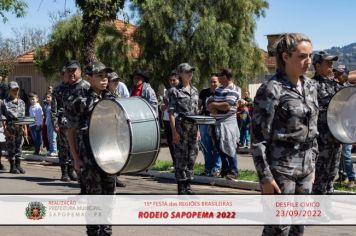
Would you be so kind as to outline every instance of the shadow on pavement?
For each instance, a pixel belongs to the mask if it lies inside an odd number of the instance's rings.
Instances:
[[[15,175],[11,175],[13,176],[8,176],[4,177],[0,176],[0,179],[15,179],[28,181],[35,182],[51,182],[55,181],[55,180],[51,178],[37,177],[23,176]]]

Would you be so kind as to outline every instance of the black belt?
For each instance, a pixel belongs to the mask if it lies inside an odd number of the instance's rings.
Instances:
[[[295,142],[280,141],[276,141],[275,144],[278,146],[282,146],[288,148],[294,148],[301,151],[305,151],[312,148],[314,146],[314,142],[312,141],[299,143]]]

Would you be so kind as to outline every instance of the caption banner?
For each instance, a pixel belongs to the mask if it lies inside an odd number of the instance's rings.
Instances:
[[[216,195],[114,195],[108,196],[96,195],[0,195],[0,208],[2,212],[0,216],[0,225],[30,225],[34,224],[49,225],[74,225],[97,224],[130,225],[252,225],[277,224],[311,224],[356,225],[356,198],[352,195]]]

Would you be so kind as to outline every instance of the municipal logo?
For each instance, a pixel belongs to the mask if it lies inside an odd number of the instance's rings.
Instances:
[[[40,202],[30,202],[26,208],[25,214],[28,219],[35,220],[39,220],[44,218],[46,214],[46,207]]]

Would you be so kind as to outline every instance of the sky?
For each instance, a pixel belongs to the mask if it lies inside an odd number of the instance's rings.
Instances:
[[[287,32],[300,32],[304,33],[310,37],[313,43],[313,50],[319,50],[326,49],[335,46],[344,46],[356,42],[356,29],[355,31],[356,21],[355,15],[356,9],[356,0],[268,0],[270,8],[266,10],[266,17],[257,20],[257,28],[255,34],[256,41],[260,48],[267,50],[267,40],[266,35],[271,34]],[[0,33],[3,38],[9,38],[13,37],[12,27],[20,31],[22,27],[47,29],[50,33],[52,22],[49,13],[57,12],[66,9],[73,13],[77,11],[73,0],[25,0],[28,4],[27,15],[23,18],[17,18],[9,14],[6,14],[10,20],[4,24],[1,20],[0,23]]]

